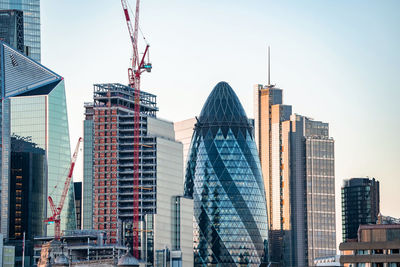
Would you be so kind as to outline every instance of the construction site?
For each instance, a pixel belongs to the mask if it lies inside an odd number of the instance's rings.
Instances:
[[[117,83],[94,84],[93,102],[86,102],[85,106],[83,164],[84,164],[82,228],[87,230],[60,230],[60,216],[65,198],[62,197],[57,207],[49,196],[49,201],[53,214],[45,222],[55,224],[55,237],[35,237],[35,261],[38,266],[168,266],[188,266],[193,265],[192,233],[193,201],[183,197],[183,154],[182,143],[175,141],[174,123],[157,118],[157,99],[155,95],[142,91],[140,87],[141,73],[151,71],[152,65],[148,56],[149,46],[146,41],[145,49],[140,58],[138,50],[139,15],[139,0],[135,1],[134,24],[131,19],[127,1],[121,0],[123,12],[132,46],[131,66],[128,70],[129,85]],[[79,150],[80,139],[73,157],[63,196],[67,194],[77,154]],[[191,235],[181,235],[182,230]]]

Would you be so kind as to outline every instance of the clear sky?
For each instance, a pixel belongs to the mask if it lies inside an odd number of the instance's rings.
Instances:
[[[381,182],[381,210],[383,214],[400,217],[400,174],[400,123],[398,102],[400,98],[400,0],[368,1],[362,0],[346,1],[320,0],[308,1],[204,0],[200,1],[186,0],[142,0],[140,17],[142,30],[151,45],[150,54],[154,72],[142,76],[142,90],[158,95],[159,117],[175,121],[197,116],[213,86],[221,80],[227,81],[236,91],[249,117],[253,116],[253,84],[266,83],[266,48],[268,43],[271,47],[271,81],[284,90],[284,103],[293,105],[293,112],[330,123],[330,133],[336,142],[336,179],[338,240],[341,240],[340,187],[343,179],[354,177],[375,177]],[[42,63],[65,77],[67,93],[71,142],[74,148],[78,136],[82,136],[83,102],[91,101],[93,83],[114,82],[127,83],[127,69],[131,52],[128,34],[119,0],[42,0]],[[77,165],[75,180],[82,179],[82,165]],[[132,8],[136,2],[131,0]]]

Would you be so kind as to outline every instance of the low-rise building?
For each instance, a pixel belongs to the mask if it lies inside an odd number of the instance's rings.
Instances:
[[[96,262],[100,261],[109,262],[116,262],[128,251],[127,247],[115,244],[105,244],[104,240],[106,240],[106,234],[104,231],[92,230],[70,230],[62,232],[63,234],[59,241],[54,241],[52,237],[35,237],[35,263],[39,260],[42,250],[43,245],[49,242],[51,242],[48,254],[51,262],[54,263],[58,257],[62,254],[67,258],[70,263],[89,263],[94,261]]]
[[[15,265],[15,247],[13,246],[4,246],[4,243],[3,238],[4,238],[3,234],[0,233],[0,266],[5,267],[14,267]]]
[[[345,242],[340,244],[339,248],[341,252],[340,263],[344,265],[344,267],[356,267],[360,266],[371,267],[389,267],[400,266],[400,224],[389,224],[381,225],[360,225],[358,232],[358,237],[357,241],[351,242]]]
[[[314,265],[317,266],[342,266],[344,265],[340,264],[340,255],[336,255],[332,256],[323,257],[315,258],[314,261]]]

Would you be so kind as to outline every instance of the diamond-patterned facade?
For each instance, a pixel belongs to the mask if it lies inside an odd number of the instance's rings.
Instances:
[[[258,266],[262,263],[267,261],[268,256],[267,225],[267,217],[265,196],[260,164],[251,126],[240,102],[233,90],[226,82],[220,82],[212,91],[203,108],[195,128],[190,149],[186,173],[185,194],[194,198],[194,212],[196,223],[194,234],[195,266],[238,266],[243,264],[247,266]]]

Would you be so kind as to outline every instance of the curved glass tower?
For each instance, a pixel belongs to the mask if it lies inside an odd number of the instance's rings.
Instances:
[[[267,216],[265,196],[260,163],[251,125],[237,96],[231,87],[225,82],[219,82],[209,96],[203,108],[196,124],[190,148],[186,172],[185,195],[194,198],[194,213],[196,224],[194,235],[195,266],[258,266],[268,258],[267,247]]]

